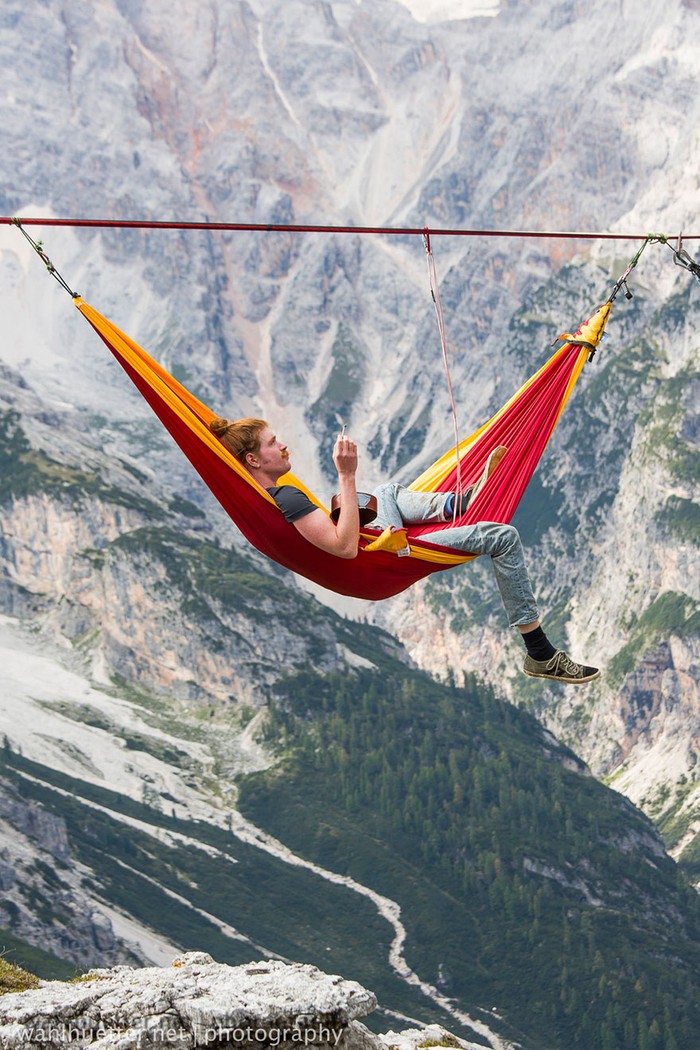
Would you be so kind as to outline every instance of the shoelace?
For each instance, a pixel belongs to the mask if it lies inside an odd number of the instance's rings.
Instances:
[[[560,673],[564,672],[572,677],[583,677],[583,667],[575,662],[563,651],[559,650],[549,662],[546,668]]]

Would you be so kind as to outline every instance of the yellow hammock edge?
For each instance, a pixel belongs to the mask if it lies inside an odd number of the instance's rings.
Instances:
[[[98,332],[104,334],[107,341],[115,347],[122,358],[135,372],[157,391],[162,400],[181,418],[216,455],[225,462],[261,496],[270,503],[276,505],[269,493],[257,483],[254,479],[209,429],[208,424],[217,415],[181,384],[161,365],[127,335],[96,310],[78,296],[74,300],[75,305]],[[315,497],[291,473],[282,478],[284,484],[293,484],[302,489],[318,505],[325,510]]]
[[[560,405],[556,420],[557,424],[579,378],[591,348],[597,347],[604,332],[606,323],[612,306],[612,302],[605,302],[588,321],[582,324],[575,336],[568,334],[559,338],[567,338],[569,342],[558,348],[555,352],[492,417],[471,435],[461,441],[458,447],[460,458],[486,432],[494,426],[498,421],[522,395],[550,366],[557,357],[566,352],[569,346],[579,340],[584,344]],[[411,490],[428,492],[436,490],[456,465],[457,456],[454,446],[428,468],[413,482],[408,486]]]

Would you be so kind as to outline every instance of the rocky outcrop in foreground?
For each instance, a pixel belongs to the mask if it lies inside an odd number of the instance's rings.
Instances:
[[[58,1047],[90,1047],[95,1050],[143,1050],[154,1047],[185,1049],[200,1047],[252,1050],[311,1048],[321,1050],[387,1050],[389,1036],[377,1037],[356,1019],[367,1015],[378,1005],[374,995],[355,982],[323,973],[312,966],[268,961],[236,967],[218,964],[206,953],[193,952],[176,959],[170,967],[96,969],[72,983],[48,982],[26,992],[6,994],[0,998],[0,1044],[5,1050]],[[429,1045],[469,1046],[438,1029],[418,1033],[423,1041],[430,1035]],[[418,1040],[409,1032],[391,1036],[391,1045],[416,1046]]]

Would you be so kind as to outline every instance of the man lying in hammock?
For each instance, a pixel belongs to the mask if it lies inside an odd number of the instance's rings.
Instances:
[[[264,420],[250,418],[234,421],[215,419],[209,424],[212,431],[264,489],[269,492],[285,516],[306,540],[315,546],[338,557],[350,559],[357,557],[360,526],[356,481],[358,458],[356,443],[344,434],[338,436],[332,453],[339,480],[341,512],[336,524],[300,490],[290,485],[278,486],[279,479],[291,469],[287,446],[276,436]],[[444,528],[434,535],[441,546],[477,555],[487,554],[491,557],[497,582],[510,625],[519,630],[527,651],[523,670],[526,675],[579,685],[599,677],[598,669],[576,663],[562,650],[555,649],[542,629],[518,531],[511,525],[481,521],[474,524]],[[394,483],[388,483],[375,490],[378,512],[372,527],[401,529],[405,524],[431,521],[447,523],[453,519],[455,494],[414,492]],[[464,511],[507,450],[501,446],[492,452],[484,474],[475,487],[459,496],[458,514]]]

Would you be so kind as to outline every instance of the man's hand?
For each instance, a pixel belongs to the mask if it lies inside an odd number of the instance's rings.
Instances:
[[[341,502],[340,516],[336,527],[325,512],[320,509],[312,512],[294,522],[295,527],[311,543],[323,550],[341,558],[350,559],[356,557],[358,552],[359,516],[355,478],[358,465],[358,455],[356,443],[343,433],[337,437],[333,453],[333,460],[338,473]]]
[[[346,476],[355,476],[358,464],[358,456],[356,443],[343,433],[338,435],[333,452],[333,460],[337,470],[339,477]]]

